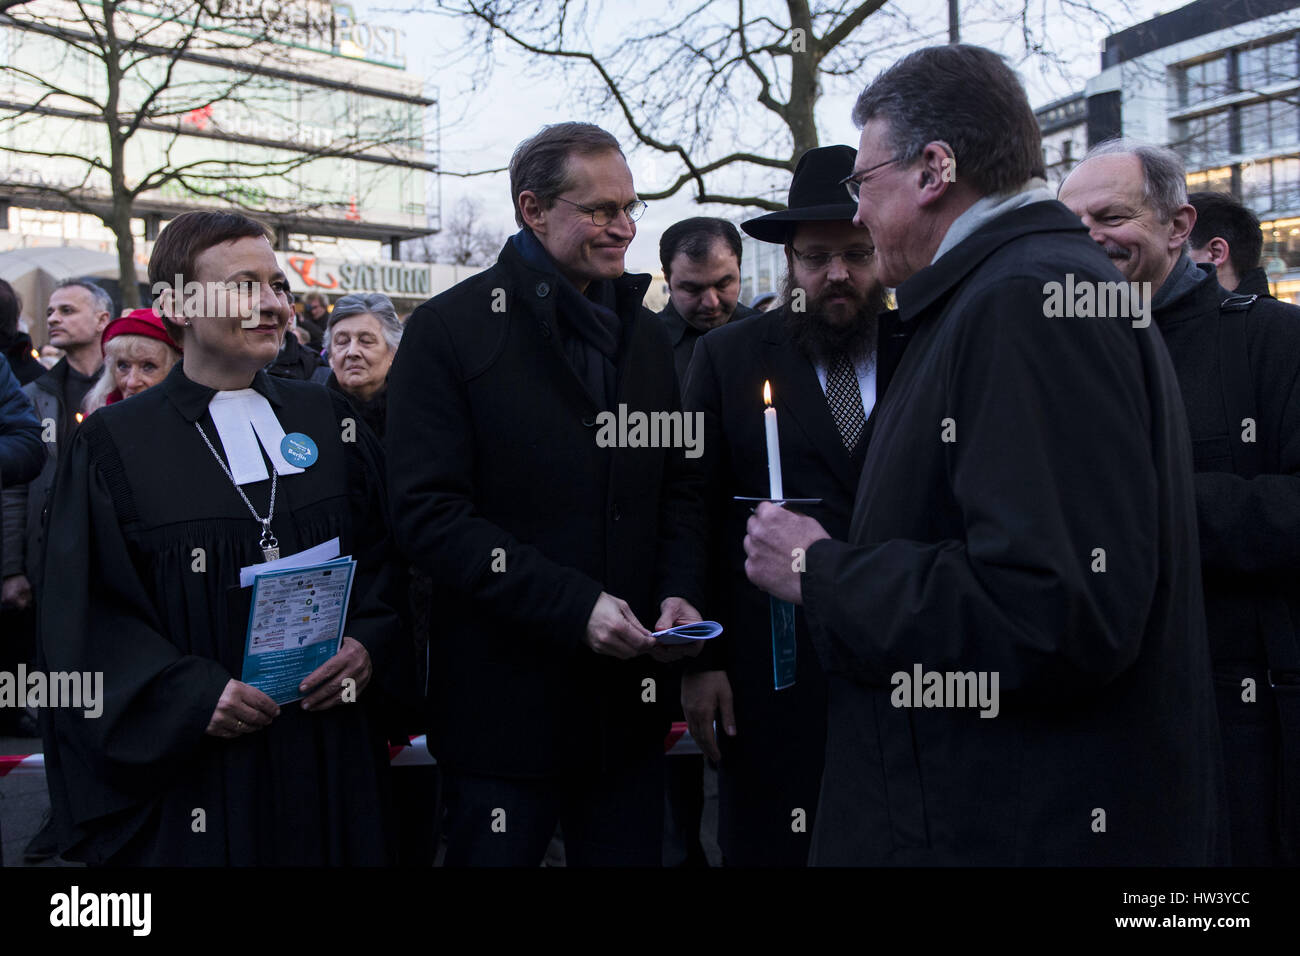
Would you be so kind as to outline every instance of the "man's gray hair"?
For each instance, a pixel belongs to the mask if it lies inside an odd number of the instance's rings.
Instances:
[[[114,316],[114,307],[111,296],[103,287],[88,279],[76,278],[71,278],[60,281],[56,285],[54,291],[75,287],[84,289],[91,295],[95,312],[105,312],[109,314],[111,320]]]
[[[1081,162],[1100,156],[1113,155],[1132,155],[1137,157],[1142,165],[1144,182],[1143,201],[1155,211],[1160,222],[1166,223],[1172,220],[1178,209],[1188,203],[1185,168],[1181,157],[1172,149],[1146,144],[1130,138],[1119,137],[1103,141],[1087,151]]]
[[[877,116],[887,122],[894,161],[908,166],[920,157],[927,143],[941,140],[951,148],[956,166],[955,175],[973,186],[980,195],[998,194],[1023,187],[1029,179],[1045,177],[1040,130],[1026,94],[1016,74],[1000,55],[976,45],[954,44],[923,48],[907,55],[880,74],[858,97],[851,118],[860,129]]]
[[[398,348],[403,330],[392,301],[387,296],[377,293],[359,293],[344,296],[337,301],[329,317],[326,333],[327,340],[335,324],[342,320],[364,314],[371,314],[379,321],[385,340],[393,352]]]

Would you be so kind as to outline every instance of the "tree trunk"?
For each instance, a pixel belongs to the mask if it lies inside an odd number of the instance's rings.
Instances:
[[[117,240],[121,305],[123,309],[137,309],[142,305],[137,282],[134,255],[134,236],[131,229],[131,203],[129,198],[115,196],[109,226],[115,233]]]

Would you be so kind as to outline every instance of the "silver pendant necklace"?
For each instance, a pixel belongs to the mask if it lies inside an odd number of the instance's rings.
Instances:
[[[255,519],[263,527],[259,543],[265,563],[279,559],[280,553],[277,540],[271,530],[271,522],[273,518],[277,484],[277,473],[273,463],[271,468],[272,476],[271,494],[268,515],[264,518],[259,516],[241,487],[235,480],[231,471],[217,452],[199,423],[195,420],[195,426],[207,447],[242,499]]]

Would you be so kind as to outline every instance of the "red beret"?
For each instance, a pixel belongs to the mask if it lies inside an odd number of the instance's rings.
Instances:
[[[179,352],[183,351],[181,346],[172,339],[159,316],[151,309],[137,309],[120,318],[111,321],[104,330],[101,340],[102,346],[106,346],[111,339],[121,334],[131,334],[145,336],[163,342]]]

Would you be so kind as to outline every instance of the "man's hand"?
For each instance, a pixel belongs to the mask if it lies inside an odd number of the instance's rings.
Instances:
[[[655,626],[655,631],[660,631],[679,625],[701,621],[703,617],[690,603],[679,597],[667,597],[661,604],[661,614]],[[702,651],[704,642],[694,641],[679,645],[665,645],[656,640],[650,652],[654,659],[662,663],[670,663],[686,657],[696,657]]]
[[[224,689],[205,732],[210,735],[222,738],[235,738],[268,726],[280,712],[280,708],[270,697],[260,690],[235,679],[230,679]]]
[[[720,760],[720,751],[715,738],[713,724],[715,719],[729,737],[736,736],[732,689],[725,671],[714,670],[683,674],[681,686],[681,702],[690,733],[706,756],[715,763]]]
[[[0,605],[19,610],[25,609],[31,604],[32,598],[30,583],[24,574],[17,574],[4,579],[0,589]]]
[[[370,657],[365,647],[352,638],[345,636],[342,640],[338,652],[304,679],[299,688],[304,693],[312,691],[301,703],[302,710],[326,710],[344,702],[345,681],[354,681],[348,702],[355,702],[370,681],[372,674],[372,667]]]
[[[657,644],[639,621],[626,602],[602,591],[587,622],[585,644],[596,653],[622,659],[629,659],[650,651]]]
[[[780,599],[798,605],[802,604],[801,572],[794,570],[798,558],[805,555],[812,542],[831,537],[816,520],[807,516],[767,502],[761,502],[747,524],[747,534],[743,542],[746,555],[745,570],[749,580],[759,588]]]

